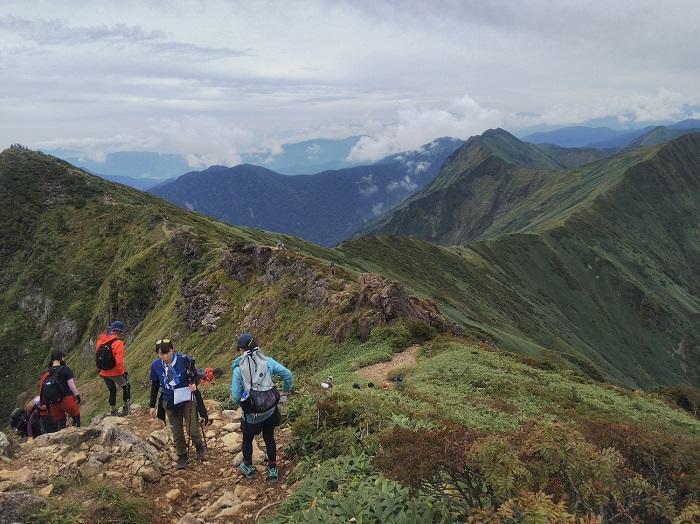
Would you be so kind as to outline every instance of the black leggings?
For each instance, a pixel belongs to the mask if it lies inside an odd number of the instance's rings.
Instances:
[[[109,405],[114,407],[116,404],[117,387],[114,380],[110,377],[102,377],[109,391]],[[130,399],[130,384],[129,384],[127,375],[125,372],[124,376],[127,381],[123,387],[122,385],[123,395],[123,401],[125,405],[129,403]]]
[[[281,415],[278,408],[275,408],[275,412],[269,418],[258,424],[252,424],[245,422],[244,415],[241,419],[241,428],[243,436],[242,446],[243,462],[248,465],[252,464],[253,442],[254,436],[261,433],[265,443],[268,461],[268,465],[272,467],[276,467],[276,444],[274,436],[274,428],[280,423]]]

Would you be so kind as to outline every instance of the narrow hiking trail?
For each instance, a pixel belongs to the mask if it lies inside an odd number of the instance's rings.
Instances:
[[[421,345],[413,345],[402,352],[394,354],[391,360],[387,362],[382,362],[361,368],[355,371],[356,374],[369,381],[382,385],[387,381],[387,376],[393,371],[402,368],[414,366],[416,362],[416,355]],[[392,384],[385,384],[389,387],[392,387]]]
[[[291,438],[291,428],[283,426],[276,429],[277,457],[280,476],[276,482],[266,479],[264,443],[260,435],[255,439],[253,461],[258,473],[250,480],[238,474],[242,437],[239,427],[240,411],[221,410],[217,401],[206,400],[212,424],[204,426],[208,447],[204,463],[198,463],[194,457],[194,449],[190,449],[191,461],[183,471],[174,469],[175,456],[169,429],[160,419],[151,419],[148,409],[134,405],[131,414],[125,417],[96,417],[87,427],[71,428],[41,436],[31,442],[22,443],[13,459],[5,461],[0,466],[0,494],[23,489],[32,497],[57,498],[85,508],[85,522],[111,522],[109,508],[89,494],[88,486],[96,481],[119,487],[148,501],[153,523],[193,524],[216,523],[253,523],[274,515],[280,502],[294,489],[287,480],[296,463],[285,458],[284,449]]]

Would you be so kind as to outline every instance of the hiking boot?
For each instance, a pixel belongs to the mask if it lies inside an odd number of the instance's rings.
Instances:
[[[113,416],[119,416],[119,413],[115,406],[114,408],[111,409],[110,415]]]
[[[205,448],[203,445],[196,447],[196,451],[197,457],[198,462],[203,462],[205,457]]]
[[[279,476],[279,471],[277,467],[268,467],[267,470],[267,478],[270,480],[277,480]]]
[[[126,416],[130,414],[130,408],[129,404],[125,404],[122,409],[120,416]]]
[[[178,456],[176,464],[176,470],[180,470],[186,468],[188,461],[188,454]]]
[[[248,478],[252,478],[256,472],[255,466],[242,463],[241,463],[239,467],[239,469],[240,473]]]

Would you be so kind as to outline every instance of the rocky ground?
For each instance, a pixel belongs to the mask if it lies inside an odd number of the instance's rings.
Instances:
[[[208,449],[204,463],[198,463],[193,457],[185,470],[177,471],[173,468],[175,456],[169,429],[159,420],[151,419],[147,410],[136,405],[128,417],[97,417],[85,428],[69,428],[56,433],[41,436],[12,449],[2,459],[0,474],[0,497],[3,509],[0,513],[0,523],[13,522],[21,517],[21,513],[42,507],[51,496],[55,484],[68,480],[104,481],[118,485],[149,500],[156,521],[184,524],[230,522],[251,523],[273,514],[277,506],[291,490],[286,478],[294,466],[283,455],[285,443],[290,437],[290,429],[282,427],[277,430],[279,481],[267,481],[263,440],[259,437],[260,448],[255,444],[253,458],[258,472],[252,480],[240,476],[237,467],[240,462],[242,437],[239,427],[239,411],[220,410],[217,401],[206,400],[213,423],[205,427]],[[79,500],[88,509],[95,501]],[[67,492],[61,496],[72,496]]]

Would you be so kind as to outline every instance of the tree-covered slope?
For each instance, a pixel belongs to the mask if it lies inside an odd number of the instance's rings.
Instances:
[[[417,150],[391,156],[374,164],[318,173],[313,175],[285,176],[265,168],[246,164],[230,168],[215,166],[201,172],[189,173],[173,181],[153,188],[151,192],[181,206],[235,225],[256,227],[298,236],[322,245],[331,246],[348,237],[362,224],[384,212],[433,179],[443,162],[462,142],[456,139],[443,138],[426,145]]]

